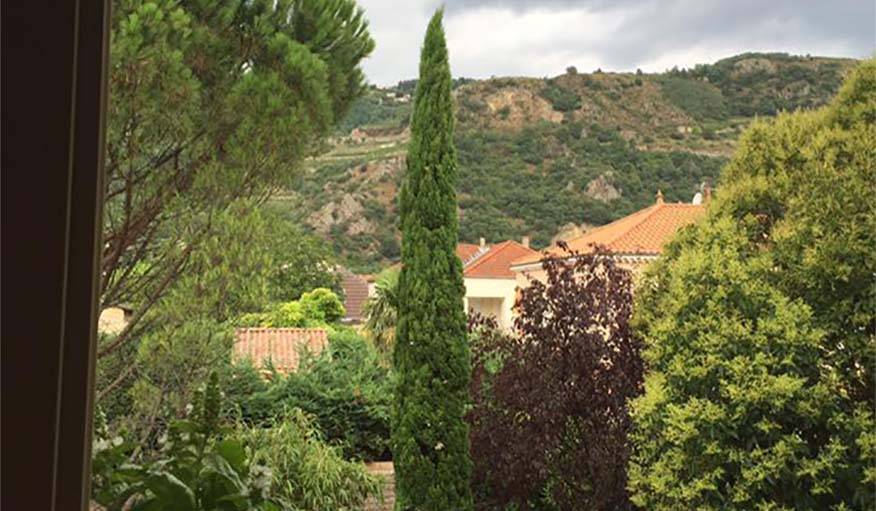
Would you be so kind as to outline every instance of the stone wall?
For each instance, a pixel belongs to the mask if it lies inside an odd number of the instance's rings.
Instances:
[[[383,494],[384,498],[382,503],[377,500],[372,498],[367,501],[364,508],[365,511],[390,511],[394,510],[395,498],[394,471],[393,462],[373,462],[366,464],[366,469],[372,474],[378,475],[384,478],[384,489]]]

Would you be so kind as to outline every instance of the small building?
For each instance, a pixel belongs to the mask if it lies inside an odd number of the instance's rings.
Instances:
[[[232,350],[232,361],[237,362],[248,359],[252,362],[255,367],[265,370],[269,367],[273,367],[278,373],[287,374],[298,369],[302,351],[306,350],[317,355],[328,345],[328,336],[326,330],[322,328],[238,328],[235,332],[235,340]]]
[[[711,191],[706,188],[700,198],[692,203],[667,203],[659,190],[653,205],[610,223],[590,230],[580,236],[566,241],[568,248],[573,251],[584,254],[591,253],[598,247],[602,247],[622,267],[637,273],[650,262],[658,258],[666,245],[679,230],[699,220],[705,214]],[[546,256],[563,256],[566,252],[559,247],[554,245],[542,251],[524,256],[513,261],[512,268],[516,275],[517,282],[520,287],[528,287],[530,277],[543,281],[546,277],[541,262]]]
[[[513,327],[513,311],[518,285],[516,277],[510,266],[513,261],[524,257],[538,255],[537,251],[529,248],[529,238],[525,236],[521,242],[510,240],[488,246],[482,238],[479,245],[461,244],[457,246],[457,254],[463,262],[463,273],[466,292],[464,302],[466,311],[472,311],[495,318],[500,328],[509,329]]]
[[[511,261],[525,256],[539,254],[529,247],[529,238],[524,236],[520,242],[509,240],[491,245],[482,237],[478,244],[458,243],[456,247],[456,254],[462,262],[465,290],[464,305],[466,312],[473,311],[495,319],[501,328],[510,329],[513,324],[512,310],[516,299],[517,282],[515,273],[511,271]],[[392,267],[400,269],[402,265],[398,263]]]

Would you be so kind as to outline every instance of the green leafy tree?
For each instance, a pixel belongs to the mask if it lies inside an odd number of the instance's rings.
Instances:
[[[193,251],[214,232],[214,213],[240,198],[265,199],[269,193],[295,176],[304,158],[315,153],[349,105],[363,90],[364,78],[358,64],[374,48],[362,10],[351,0],[296,0],[262,1],[222,0],[198,2],[118,0],[113,9],[109,79],[111,101],[108,109],[104,243],[101,265],[101,307],[126,304],[135,308],[131,320],[121,333],[98,347],[98,357],[106,357],[147,332],[156,323],[143,320],[185,273]]]
[[[98,367],[97,403],[106,410],[112,427],[123,426],[133,434],[139,435],[140,444],[148,445],[146,440],[157,431],[156,427],[167,420],[181,415],[187,403],[191,402],[193,390],[205,381],[211,369],[223,364],[228,358],[232,341],[232,320],[243,311],[260,310],[267,304],[269,284],[270,252],[265,239],[266,226],[254,205],[246,202],[236,202],[224,210],[214,212],[212,233],[190,254],[186,271],[166,294],[141,320],[145,327],[136,343],[132,343],[102,359]]]
[[[318,288],[312,291],[304,293],[299,300],[271,304],[266,311],[245,314],[236,320],[236,326],[255,326],[273,328],[302,327],[327,327],[337,324],[346,312],[340,298],[331,290],[324,288]]]
[[[421,54],[419,79],[417,83],[406,174],[400,195],[402,242],[402,266],[398,287],[398,324],[393,360],[398,376],[393,414],[392,449],[395,466],[397,510],[464,510],[472,508],[468,430],[463,418],[468,401],[468,387],[471,371],[463,303],[464,290],[461,261],[455,254],[458,231],[456,192],[457,167],[453,138],[453,103],[451,93],[451,77],[440,9],[430,20]]]
[[[318,288],[311,291],[305,292],[299,300],[306,315],[316,321],[320,321],[328,323],[335,323],[341,320],[346,313],[344,306],[340,299],[335,293],[328,289],[324,288]]]
[[[268,227],[264,241],[268,243],[271,256],[271,264],[268,279],[268,293],[270,301],[281,302],[299,299],[303,293],[319,288],[327,288],[338,294],[342,293],[340,274],[335,269],[335,255],[330,246],[323,239],[308,233],[297,223],[289,218],[268,210],[263,213]]]
[[[775,121],[757,123],[744,136],[737,153],[723,173],[719,195],[705,221],[682,235],[642,280],[636,311],[637,326],[647,343],[646,393],[633,402],[635,451],[629,468],[630,488],[635,503],[647,509],[871,509],[876,503],[876,425],[872,405],[876,364],[876,263],[871,248],[876,245],[876,210],[869,199],[876,174],[876,61],[868,61],[855,70],[827,110],[781,116]]]
[[[344,314],[340,298],[328,289],[313,290],[307,300],[286,302],[271,305],[274,298],[290,281],[277,275],[290,261],[311,261],[315,264],[300,266],[299,282],[334,282],[336,278],[331,267],[322,263],[324,249],[307,238],[296,238],[301,244],[294,253],[278,250],[276,245],[291,245],[291,241],[279,241],[273,236],[278,232],[294,232],[298,229],[290,221],[264,214],[260,207],[251,201],[237,201],[223,210],[213,212],[213,229],[191,253],[184,272],[173,286],[142,320],[145,327],[136,344],[132,343],[104,358],[98,366],[98,402],[106,412],[113,427],[123,424],[130,430],[141,432],[145,437],[154,432],[156,426],[181,413],[191,398],[191,391],[204,382],[211,369],[226,363],[230,352],[234,325],[243,324],[258,326],[319,326],[334,323]]]

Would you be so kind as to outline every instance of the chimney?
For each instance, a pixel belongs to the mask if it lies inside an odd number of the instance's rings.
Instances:
[[[521,243],[524,247],[529,248],[530,246],[530,237],[528,236],[523,236],[521,242]]]
[[[656,203],[659,204],[663,204],[664,202],[664,197],[662,191],[658,189],[657,193],[656,194]]]
[[[480,237],[479,240],[479,245],[481,249],[485,248],[486,243],[484,237]]]

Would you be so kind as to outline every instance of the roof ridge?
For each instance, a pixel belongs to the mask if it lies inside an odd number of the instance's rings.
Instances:
[[[489,253],[479,258],[470,265],[463,269],[467,272],[471,271],[482,265],[487,261],[493,258],[504,250],[511,246],[518,246],[529,250],[535,253],[539,252],[526,246],[512,239],[508,239],[500,243],[491,246]]]
[[[613,253],[633,251],[629,253],[659,253],[664,239],[669,231],[673,232],[705,210],[704,205],[684,203],[662,203],[658,202],[607,224],[592,229],[578,236],[563,241],[573,250],[588,253],[598,246],[603,246]],[[512,261],[512,267],[518,267],[540,261],[552,255],[563,257],[557,246],[554,244],[535,255],[523,256]],[[635,245],[642,245],[638,248],[630,248]]]
[[[581,238],[592,235],[596,232],[604,230],[623,221],[632,221],[630,227],[623,231],[617,233],[605,241],[602,245],[608,245],[621,238],[634,228],[640,225],[652,216],[656,212],[660,210],[662,206],[667,204],[658,202],[648,207],[625,216],[611,222],[590,230],[566,242],[569,243]]]
[[[473,257],[463,269],[467,271],[477,267],[493,257],[503,249],[510,240],[507,240],[498,244],[490,245],[488,249]]]
[[[478,248],[477,252],[476,252],[467,259],[462,261],[463,263],[463,269],[468,268],[469,265],[477,261],[482,259],[485,255],[492,251],[495,245],[488,245],[482,246],[475,244],[470,244]]]

